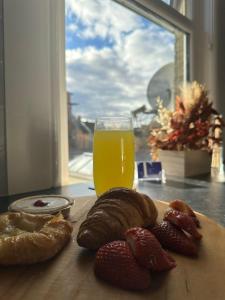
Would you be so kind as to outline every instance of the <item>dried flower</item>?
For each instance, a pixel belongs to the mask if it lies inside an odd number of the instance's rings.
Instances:
[[[158,115],[157,120],[161,127],[151,130],[148,142],[151,152],[154,152],[159,149],[170,150],[201,149],[206,149],[211,152],[212,146],[216,143],[221,143],[221,132],[224,125],[222,118],[214,108],[208,98],[208,93],[205,87],[195,82],[185,85],[181,90],[181,94],[176,97],[176,104],[175,111],[171,111],[163,106],[163,102],[159,99],[157,100],[158,104]]]

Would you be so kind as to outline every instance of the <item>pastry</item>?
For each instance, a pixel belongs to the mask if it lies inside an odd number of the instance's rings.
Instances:
[[[21,212],[9,212],[0,215],[0,265],[13,265],[30,264],[48,260],[59,252],[69,240],[72,232],[72,227],[68,221],[64,220],[61,214],[55,216],[49,215],[34,215]]]
[[[141,194],[133,190],[125,188],[113,188],[100,196],[88,213],[85,221],[81,225],[77,237],[78,244],[83,247],[94,250],[111,241],[120,239],[124,239],[124,232],[128,229],[136,226],[145,227],[154,225],[158,214],[155,206],[152,200],[147,195]]]

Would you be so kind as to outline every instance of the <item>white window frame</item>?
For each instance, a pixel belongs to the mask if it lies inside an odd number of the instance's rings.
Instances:
[[[167,4],[160,0],[113,0],[116,2],[139,13],[145,17],[150,19],[155,16],[167,22],[167,23],[189,35],[189,45],[186,45],[190,48],[186,50],[188,50],[189,60],[189,76],[188,80],[192,80],[194,71],[192,67],[194,65],[192,60],[193,60],[194,45],[193,40],[194,25],[192,20],[192,16],[193,4],[192,0],[188,0],[188,17],[181,14],[175,9]],[[186,68],[186,64],[184,67]]]
[[[23,2],[24,8],[18,8],[19,11],[8,10],[8,15],[4,17],[11,19],[6,21],[6,25],[11,27],[5,30],[5,39],[11,41],[6,48],[6,108],[7,140],[8,184],[10,194],[19,193],[62,185],[68,183],[68,142],[67,107],[65,83],[65,0],[20,0],[20,6]],[[49,119],[46,123],[46,129],[48,133],[48,156],[51,161],[46,166],[48,173],[42,181],[38,176],[34,177],[30,176],[26,171],[25,178],[21,179],[18,174],[23,174],[24,169],[23,162],[17,154],[20,146],[13,139],[13,129],[20,125],[19,119],[12,120],[11,113],[15,113],[14,103],[12,98],[14,86],[17,87],[16,77],[13,73],[13,65],[10,56],[13,49],[12,36],[6,36],[12,34],[12,29],[13,23],[17,30],[22,28],[18,15],[23,16],[22,9],[26,9],[26,3],[33,3],[34,7],[38,4],[46,9],[43,22],[46,24],[46,33],[44,37],[46,43],[49,43],[45,50],[44,56],[47,55],[46,68],[43,68],[43,75],[48,72],[49,88],[44,95],[47,99],[51,99],[45,105],[48,112]],[[143,14],[150,12],[161,17],[179,29],[190,34],[190,80],[196,79],[211,86],[210,78],[205,78],[205,71],[202,67],[202,63],[207,63],[209,69],[213,62],[212,47],[212,42],[208,43],[209,34],[205,29],[201,28],[205,12],[205,6],[208,7],[214,0],[205,0],[193,1],[193,19],[189,19],[179,13],[171,7],[159,0],[113,0],[123,5],[137,10],[141,10]],[[20,54],[24,60],[23,64],[19,64],[21,68],[26,67],[26,56],[30,53],[19,53],[16,49],[14,62],[21,62],[19,54]],[[37,166],[35,159],[39,155],[38,150],[31,154],[33,155],[33,162],[30,158],[30,173],[40,171],[36,168],[34,171],[33,166]],[[6,5],[14,7],[15,0],[4,0]],[[205,43],[204,56],[199,51],[199,46]],[[25,115],[22,107],[18,106],[18,113]],[[25,88],[20,87],[21,95],[26,95]],[[33,108],[33,113],[35,118],[39,118],[38,111],[35,116],[35,109]],[[16,166],[17,176],[13,176],[13,170]],[[22,154],[25,157],[30,154],[23,150]],[[37,144],[40,138],[37,133],[35,137]],[[15,40],[14,48],[17,47],[18,40]],[[27,84],[34,84],[31,78]],[[203,12],[200,17],[199,12]],[[12,85],[12,75],[14,80]],[[35,97],[30,100],[35,101]],[[38,26],[35,32],[37,34]],[[197,10],[198,16],[196,17]]]
[[[54,182],[54,186],[58,186],[68,184],[69,177],[68,172],[69,155],[68,134],[68,109],[67,105],[66,82],[65,57],[65,0],[51,0],[50,4],[51,36],[51,54],[52,80],[52,84],[53,106],[55,107],[54,114],[53,118],[54,122],[55,133],[54,138],[54,153],[55,167],[54,171],[55,175]]]

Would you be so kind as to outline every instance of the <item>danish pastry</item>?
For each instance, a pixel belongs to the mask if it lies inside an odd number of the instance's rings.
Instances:
[[[0,215],[0,265],[12,265],[31,264],[47,260],[57,254],[65,245],[69,241],[72,231],[72,227],[70,223],[63,219],[62,215],[58,215],[54,216],[50,215],[34,215],[21,212],[11,212]]]
[[[97,249],[103,245],[114,240],[119,240],[124,238],[124,232],[129,228],[138,226],[143,227],[154,225],[156,221],[158,213],[153,201],[148,196],[126,188],[113,188],[100,196],[88,213],[85,221],[81,225],[77,237],[77,241],[80,246],[94,250]]]

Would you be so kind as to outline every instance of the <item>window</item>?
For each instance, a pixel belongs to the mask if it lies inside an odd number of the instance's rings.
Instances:
[[[190,7],[191,1],[189,0],[160,0],[162,1],[173,8],[174,9],[176,10],[183,15],[189,17],[190,19],[191,15]]]
[[[43,1],[29,0],[23,0],[21,5],[21,1],[4,1],[4,47],[5,85],[5,119],[6,137],[5,141],[6,157],[6,185],[10,194],[39,190],[67,183],[68,167],[68,143],[67,138],[68,132],[67,111],[64,70],[65,66],[65,3],[66,5],[66,20],[69,15],[71,22],[74,17],[73,10],[79,6],[83,8],[89,0],[47,0]],[[115,0],[116,8],[112,15],[117,14],[118,3],[129,9],[124,11],[123,17],[125,28],[130,25],[124,18],[132,12],[135,18],[142,16],[146,23],[151,22],[165,30],[176,42],[178,33],[181,37],[180,47],[184,50],[176,52],[182,54],[179,58],[175,55],[174,60],[176,66],[182,76],[205,83],[213,95],[212,99],[223,99],[223,63],[222,55],[223,49],[223,26],[214,26],[223,23],[223,1],[193,1],[189,0],[184,2],[193,5],[193,20],[190,16],[191,5],[188,9],[189,14],[183,15],[175,10],[173,5],[169,5],[160,0]],[[66,22],[67,39],[74,38],[75,24]],[[71,97],[71,107],[77,116],[75,109],[81,109],[71,93],[67,95]],[[142,123],[148,115],[140,112],[137,118]],[[109,3],[109,1],[102,1],[92,0],[92,5]],[[68,70],[73,66],[67,61],[67,74],[72,73]],[[67,44],[67,48],[72,54],[73,46]],[[108,19],[108,15],[105,10],[101,15]],[[150,109],[146,98],[138,100],[147,102],[147,109]],[[81,116],[81,121],[92,121]],[[144,83],[140,81],[140,90]],[[125,95],[129,95],[130,89],[128,89]],[[86,124],[85,133],[90,124]],[[150,39],[151,35],[147,35],[146,40]],[[179,77],[175,71],[175,79]],[[78,87],[82,82],[76,82]],[[129,88],[133,82],[128,82]],[[108,94],[113,95],[109,89]],[[68,87],[68,92],[73,92]],[[125,36],[132,33],[127,32]]]
[[[136,160],[149,159],[149,152],[147,144],[147,137],[149,133],[149,125],[154,122],[156,107],[156,100],[159,95],[166,106],[173,106],[174,95],[178,87],[188,76],[187,60],[188,40],[188,35],[160,18],[150,13],[143,13],[135,8],[131,9],[110,0],[101,1],[97,0],[85,0],[85,6],[82,0],[66,0],[66,60],[67,76],[66,74],[69,118],[69,171],[75,182],[91,178],[90,169],[90,158],[92,150],[92,142],[95,118],[101,115],[114,115],[131,114],[133,118],[136,141]]]

